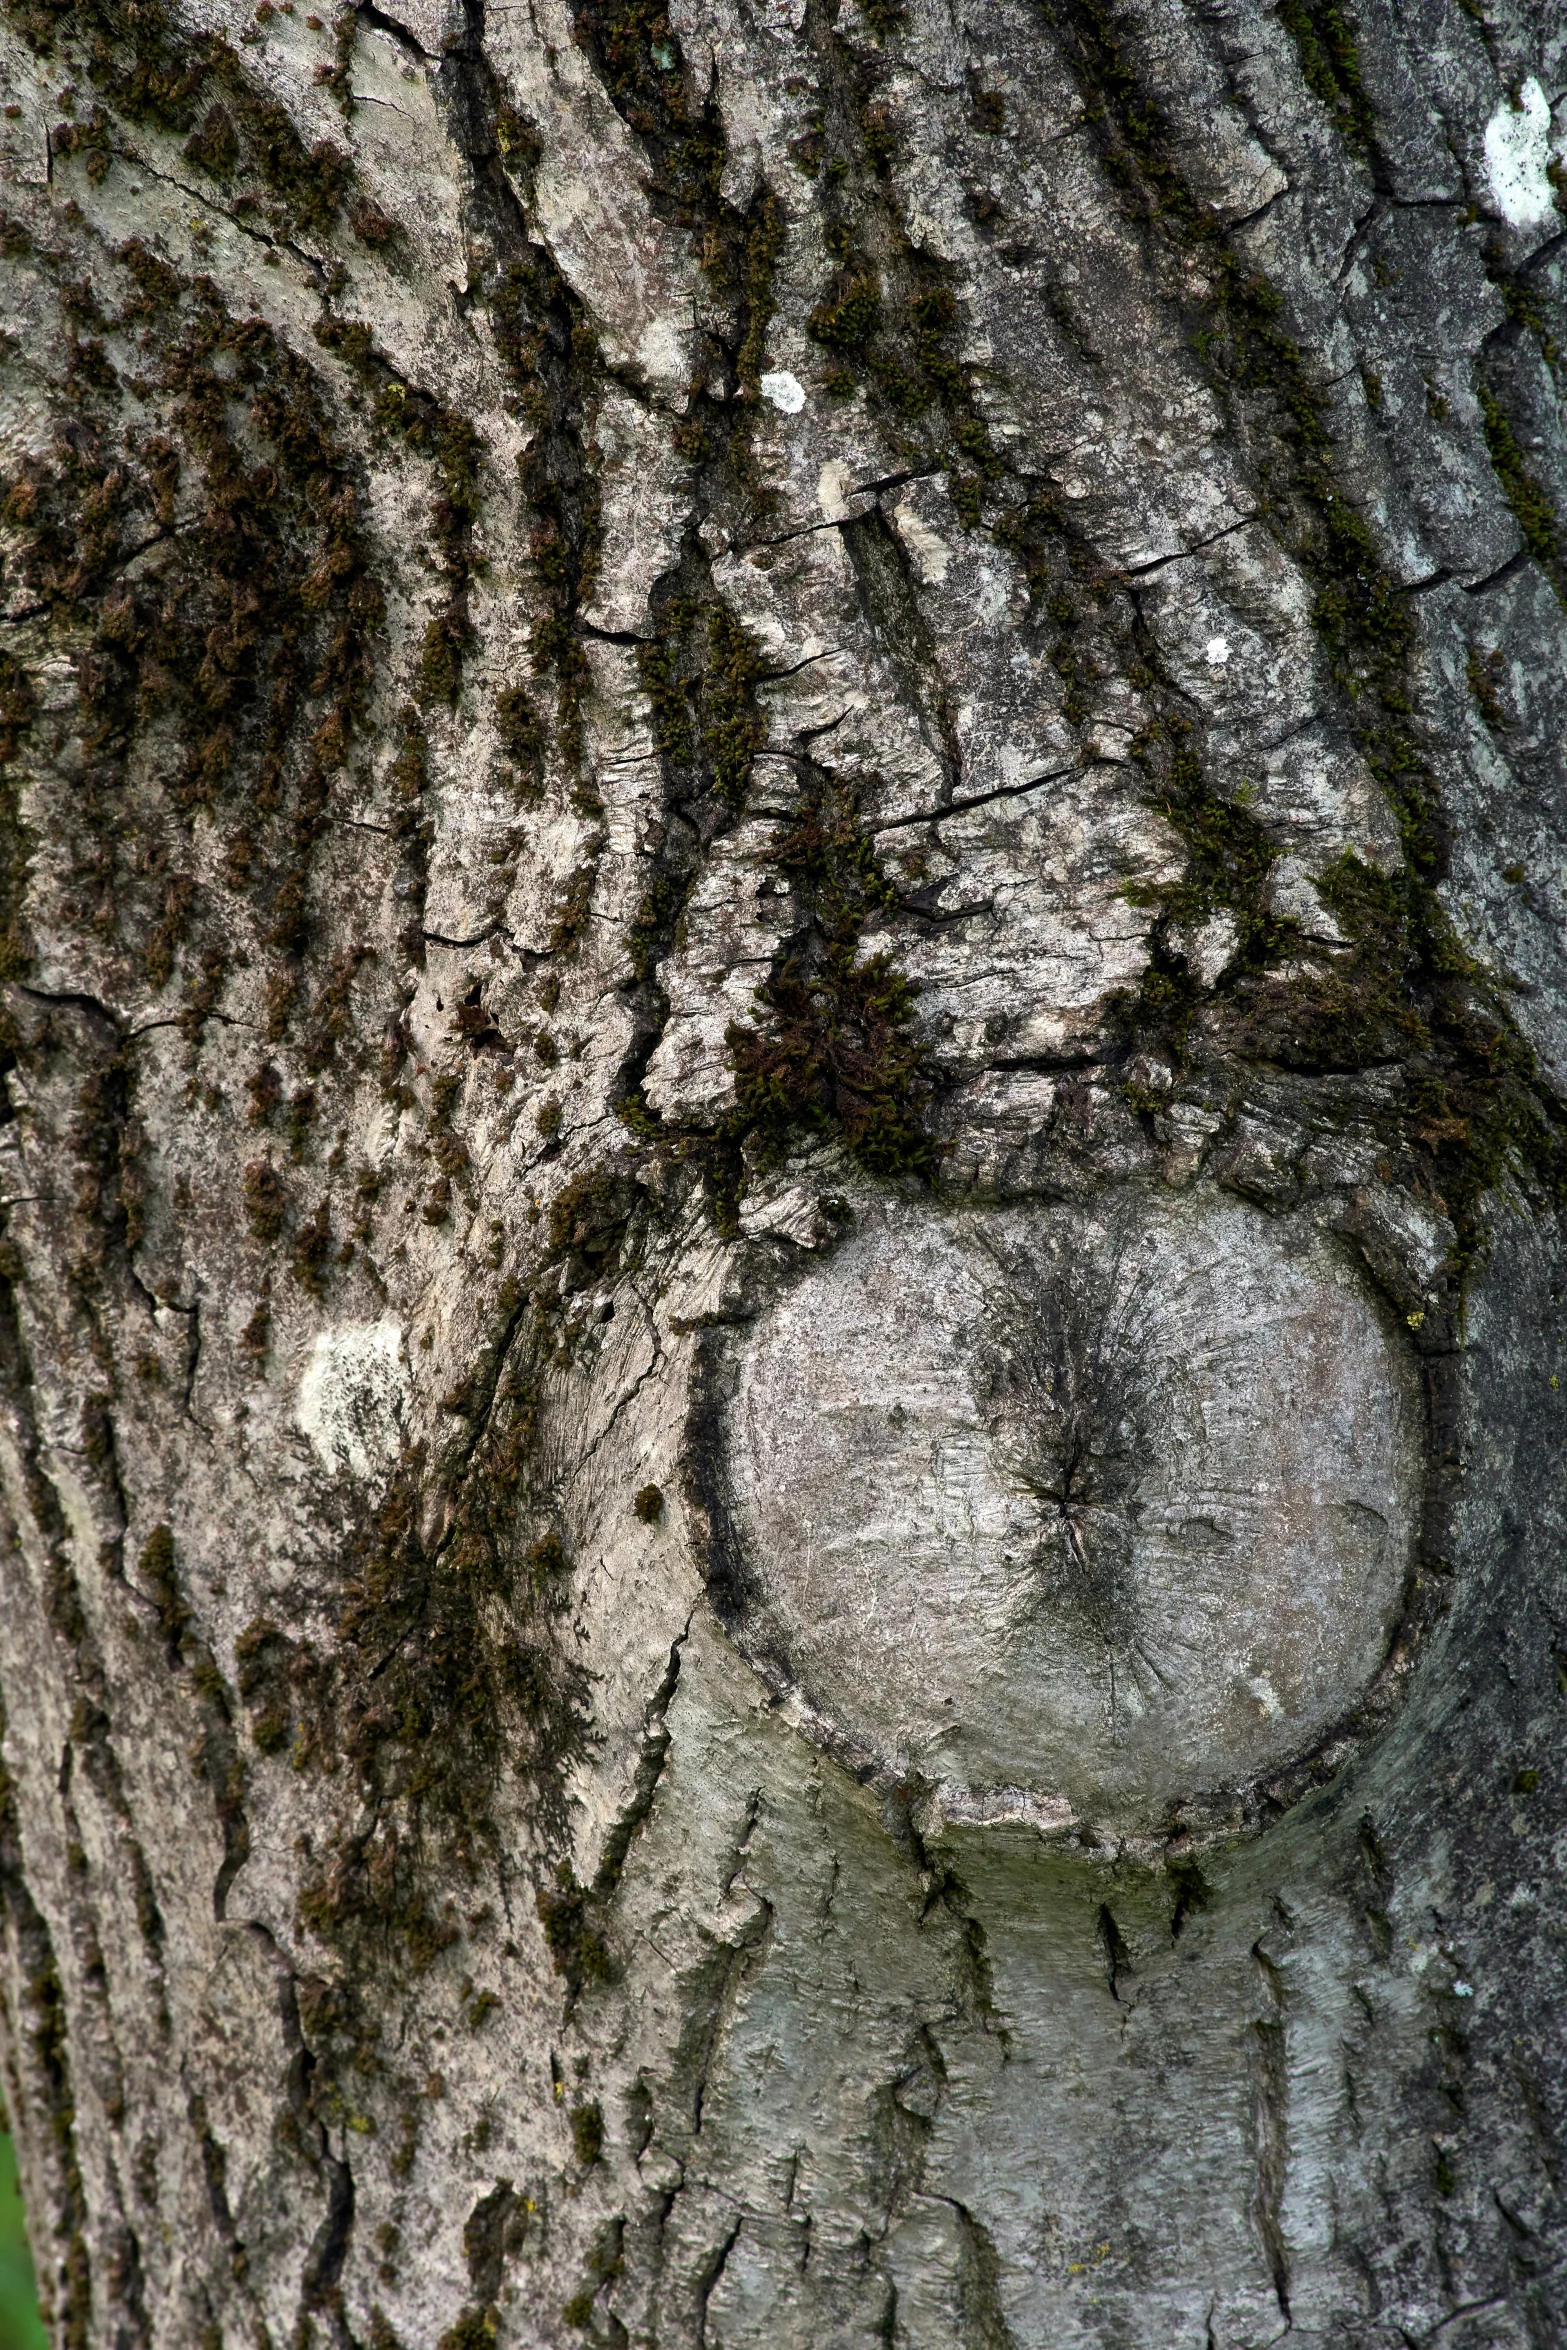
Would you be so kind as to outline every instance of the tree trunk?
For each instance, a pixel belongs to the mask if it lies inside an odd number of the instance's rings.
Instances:
[[[1567,2337],[1560,2171],[1566,1599],[1561,1580],[1567,669],[1560,11],[1533,0],[805,0],[365,0],[324,24],[296,0],[4,0],[4,858],[0,2055],[47,2314],[59,2345],[1005,2350],[1556,2345]]]

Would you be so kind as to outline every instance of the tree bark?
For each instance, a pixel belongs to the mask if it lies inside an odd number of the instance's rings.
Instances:
[[[1560,11],[1528,0],[528,0],[367,0],[332,19],[217,0],[4,0],[4,859],[0,2056],[47,2315],[61,2347],[893,2344],[919,2350],[1555,2345],[1562,2340],[1563,1393],[1567,661]]]

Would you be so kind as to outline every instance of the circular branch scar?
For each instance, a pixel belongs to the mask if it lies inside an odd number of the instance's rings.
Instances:
[[[1350,1708],[1382,1665],[1409,1569],[1420,1477],[1420,1405],[1412,1363],[1384,1311],[1332,1236],[1215,1195],[1167,1201],[1137,1193],[1098,1213],[1043,1206],[945,1213],[902,1202],[875,1211],[735,1346],[722,1404],[732,1628],[744,1651],[852,1761],[940,1787],[948,1810],[981,1816],[1008,1789],[1071,1818],[1149,1830],[1185,1797],[1254,1782],[1306,1750]]]

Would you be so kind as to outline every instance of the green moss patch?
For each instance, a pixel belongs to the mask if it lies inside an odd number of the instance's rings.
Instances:
[[[1329,397],[1285,323],[1279,293],[1232,248],[1222,224],[1189,190],[1174,163],[1168,127],[1103,0],[1050,0],[1047,10],[1081,79],[1100,155],[1129,212],[1184,259],[1196,253],[1212,289],[1195,343],[1269,494],[1268,524],[1314,584],[1316,629],[1354,739],[1398,820],[1406,864],[1401,875],[1386,878],[1347,858],[1323,886],[1351,949],[1315,975],[1306,969],[1285,987],[1246,975],[1204,1025],[1204,1047],[1325,1073],[1398,1063],[1406,1078],[1401,1107],[1385,1113],[1391,1165],[1399,1179],[1429,1194],[1456,1223],[1465,1262],[1484,1245],[1484,1195],[1511,1175],[1559,1195],[1567,1185],[1567,1118],[1548,1090],[1497,986],[1462,946],[1437,892],[1448,868],[1449,832],[1435,776],[1413,720],[1415,625],[1371,531],[1335,471]],[[1536,497],[1506,419],[1485,410],[1490,451],[1523,527],[1554,551],[1554,518]],[[1206,843],[1184,822],[1198,887],[1213,868]],[[1302,7],[1328,57],[1333,8]],[[1349,54],[1340,49],[1333,69],[1348,90]]]

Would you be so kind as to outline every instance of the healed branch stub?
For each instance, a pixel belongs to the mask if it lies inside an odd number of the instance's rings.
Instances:
[[[1322,2350],[1537,2350],[1562,2338],[1563,1850],[1563,958],[1567,936],[1561,32],[1549,8],[1270,0],[556,0],[344,10],[1,0],[1,959],[8,1117],[0,1128],[0,2065],[60,2350],[470,2350],[583,2342],[648,2350],[1255,2350],[1287,2333]]]
[[[1425,1433],[1416,1372],[1399,1334],[1341,1248],[1304,1225],[1201,1193],[1163,1199],[1123,1193],[1096,1213],[1053,1208],[942,1216],[872,1209],[819,1276],[799,1281],[739,1346],[723,1433],[739,1567],[732,1619],[745,1651],[829,1749],[876,1780],[932,1782],[932,1802],[948,1820],[1020,1819],[1158,1850],[1158,1837],[1240,1815],[1259,1784],[1333,1737],[1382,1670],[1414,1563]]]

